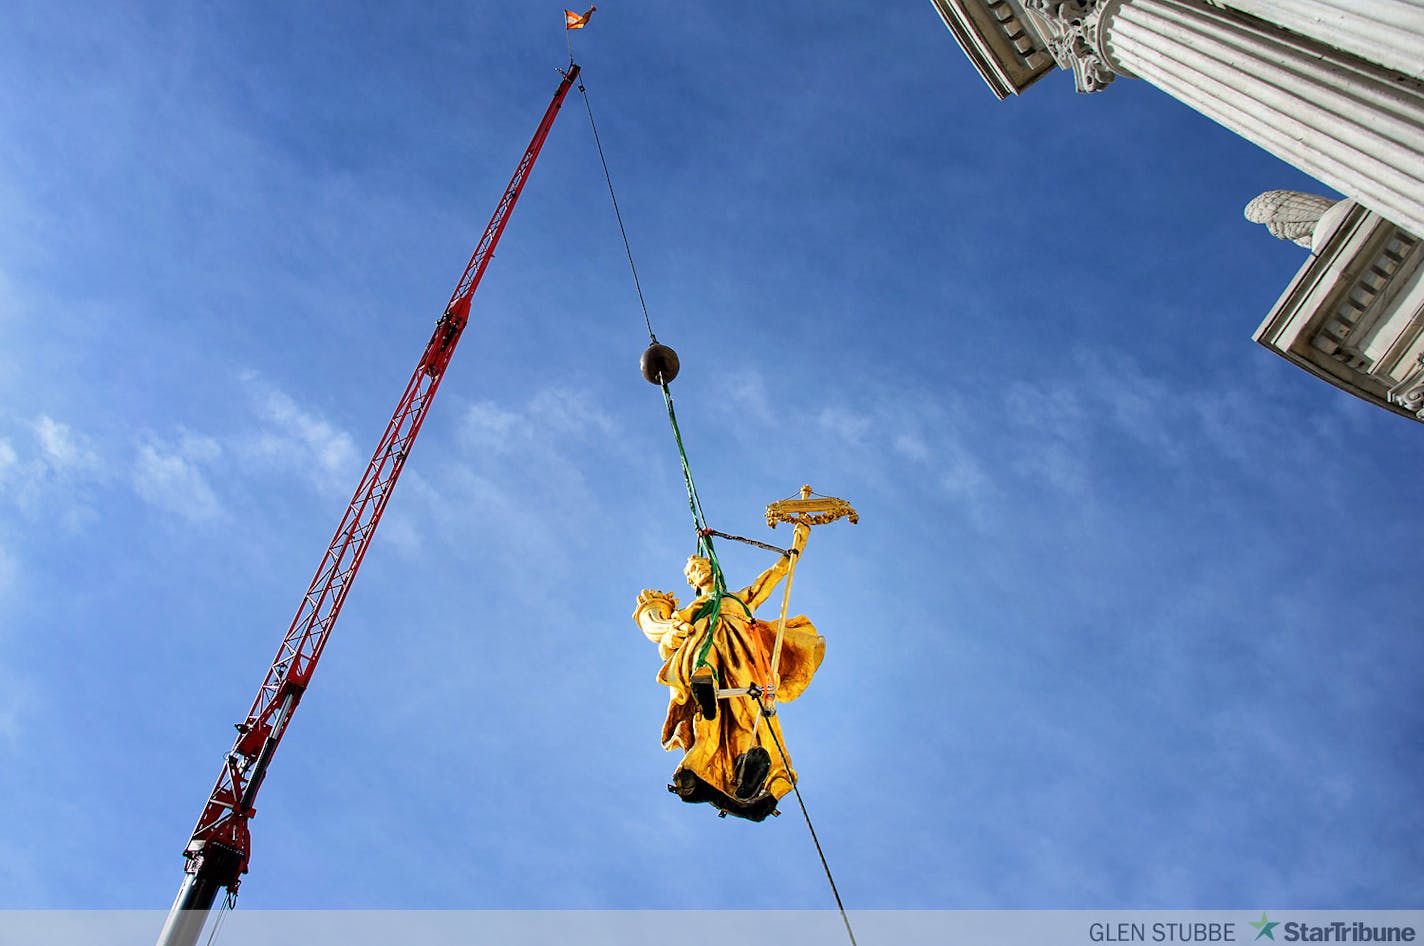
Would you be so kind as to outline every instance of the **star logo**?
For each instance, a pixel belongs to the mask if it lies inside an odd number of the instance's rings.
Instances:
[[[1259,940],[1262,936],[1274,941],[1273,929],[1280,924],[1275,921],[1269,921],[1266,913],[1263,911],[1260,921],[1251,922],[1249,925],[1258,930],[1255,940]]]

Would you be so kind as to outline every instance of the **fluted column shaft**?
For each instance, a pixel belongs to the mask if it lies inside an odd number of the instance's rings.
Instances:
[[[1424,79],[1424,4],[1414,0],[1217,0],[1220,4],[1252,15],[1416,79]]]
[[[1138,76],[1228,128],[1416,234],[1424,234],[1424,102],[1419,83],[1295,32],[1196,0],[1123,0],[1105,4],[1097,40],[1113,71]],[[1227,0],[1233,4],[1272,3],[1268,0]],[[1296,0],[1288,6],[1309,7]]]

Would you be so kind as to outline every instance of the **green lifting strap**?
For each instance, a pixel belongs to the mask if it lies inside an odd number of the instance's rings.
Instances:
[[[663,393],[668,415],[678,448],[697,540],[697,554],[707,559],[712,570],[712,594],[695,615],[694,620],[706,619],[708,631],[697,655],[694,671],[708,665],[706,658],[711,649],[721,611],[722,599],[728,597],[740,604],[750,620],[752,613],[747,604],[727,591],[725,580],[695,486],[668,385],[664,382],[660,385]]]

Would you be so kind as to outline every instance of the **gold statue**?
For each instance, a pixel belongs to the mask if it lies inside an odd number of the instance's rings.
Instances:
[[[810,487],[803,487],[800,498],[768,506],[768,522],[794,522],[792,548],[748,586],[734,593],[724,588],[712,559],[694,555],[688,561],[684,575],[697,596],[681,609],[675,595],[650,589],[640,593],[633,618],[648,638],[656,643],[663,663],[656,679],[670,688],[670,700],[661,736],[665,749],[685,752],[668,788],[687,802],[709,802],[724,813],[760,822],[775,811],[778,800],[792,790],[795,780],[775,712],[775,702],[793,700],[806,689],[824,657],[825,641],[805,616],[786,618],[791,580],[812,525],[855,513],[843,500],[811,498]],[[767,601],[783,578],[787,581],[779,621],[768,623],[755,618],[755,610]]]

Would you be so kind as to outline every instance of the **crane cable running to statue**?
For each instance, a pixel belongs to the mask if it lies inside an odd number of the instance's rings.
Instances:
[[[675,350],[657,342],[585,85],[581,80],[577,87],[583,98],[650,341],[639,362],[644,379],[660,387],[680,459],[696,536],[697,553],[689,558],[684,574],[696,593],[693,601],[681,610],[674,595],[651,590],[640,594],[633,618],[646,635],[657,643],[664,662],[657,679],[672,690],[663,730],[664,748],[685,750],[669,789],[687,802],[711,802],[723,817],[729,814],[759,822],[774,814],[780,797],[794,791],[852,945],[857,945],[844,905],[792,770],[776,715],[776,700],[790,701],[806,689],[824,657],[824,640],[805,617],[788,618],[789,597],[796,566],[812,526],[845,518],[857,523],[858,513],[844,500],[816,495],[805,485],[798,496],[767,505],[767,524],[793,523],[793,541],[787,550],[709,528],[693,479],[669,387],[680,369]],[[740,541],[781,554],[777,562],[738,594],[729,593],[712,537]],[[780,613],[774,629],[754,616],[756,610],[785,578]],[[581,16],[566,10],[567,32],[585,27],[593,8]],[[762,741],[764,731],[776,752],[774,759]]]

